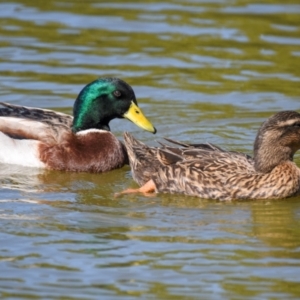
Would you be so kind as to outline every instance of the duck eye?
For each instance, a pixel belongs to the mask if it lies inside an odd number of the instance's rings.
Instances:
[[[121,96],[121,92],[119,90],[115,90],[113,93],[116,98],[117,96],[117,98]]]

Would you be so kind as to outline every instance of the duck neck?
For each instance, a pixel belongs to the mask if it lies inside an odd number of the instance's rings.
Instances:
[[[72,131],[75,133],[84,130],[93,128],[98,129],[107,130],[105,131],[110,131],[109,123],[112,118],[108,109],[105,105],[105,101],[100,98],[96,99],[96,101],[91,97],[83,98],[81,94],[80,94],[75,103],[73,111],[74,118],[73,120]]]
[[[93,128],[95,129],[99,129],[103,130],[110,131],[109,122],[111,120],[106,120],[102,118],[100,117],[102,116],[94,116],[91,114],[87,114],[89,115],[81,115],[80,117],[76,118],[74,117],[72,128],[72,131],[75,133],[84,130]]]
[[[254,166],[256,171],[263,173],[268,173],[272,171],[276,166],[284,162],[289,161],[293,161],[294,153],[290,147],[283,146],[277,143],[273,143],[267,144],[256,139],[254,146]]]

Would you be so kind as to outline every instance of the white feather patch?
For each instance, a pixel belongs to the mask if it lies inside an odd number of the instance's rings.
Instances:
[[[110,133],[110,131],[103,130],[99,129],[85,129],[87,130],[83,130],[76,133],[76,135],[85,135],[93,132],[96,133]]]
[[[11,138],[0,131],[0,163],[15,164],[24,166],[31,167],[45,168],[45,164],[39,160],[38,150],[38,146],[41,142],[34,140],[21,140]]]

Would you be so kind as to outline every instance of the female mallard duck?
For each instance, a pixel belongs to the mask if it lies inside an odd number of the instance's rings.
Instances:
[[[185,144],[167,139],[167,141],[182,146],[178,148],[164,145],[160,148],[151,148],[136,140],[130,134],[125,133],[125,141],[134,180],[143,187],[136,189],[130,189],[121,193],[141,192],[146,193],[151,192],[178,193],[212,199],[226,200],[237,199],[272,199],[290,197],[300,194],[300,170],[293,161],[293,156],[300,147],[300,114],[294,111],[282,111],[272,116],[264,122],[258,132],[254,145],[254,158],[241,153],[230,151],[225,151],[211,144]]]
[[[103,172],[122,167],[128,160],[124,146],[110,131],[109,122],[115,118],[126,118],[145,130],[155,133],[156,129],[146,118],[138,107],[134,92],[126,82],[115,78],[107,78],[96,80],[85,86],[79,94],[74,104],[73,116],[48,110],[18,106],[0,102],[0,163],[7,163],[33,167],[38,167],[56,170],[94,172]]]

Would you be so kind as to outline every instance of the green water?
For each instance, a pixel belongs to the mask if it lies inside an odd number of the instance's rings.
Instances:
[[[140,106],[159,131],[155,137],[124,120],[116,120],[111,123],[111,130],[122,140],[122,131],[131,131],[138,139],[153,145],[164,136],[188,142],[212,142],[224,148],[251,153],[256,132],[261,122],[275,112],[286,109],[300,110],[300,1],[201,0],[155,1],[59,1],[5,0],[0,3],[0,101],[54,109],[71,114],[74,99],[83,86],[98,77],[114,76],[122,78],[133,86]],[[275,201],[252,201],[223,203],[176,195],[157,195],[149,199],[137,194],[115,199],[113,194],[129,187],[136,187],[128,167],[105,174],[79,174],[45,171],[15,166],[0,165],[0,299],[300,299],[300,198]],[[300,158],[296,155],[296,161],[300,166]]]

